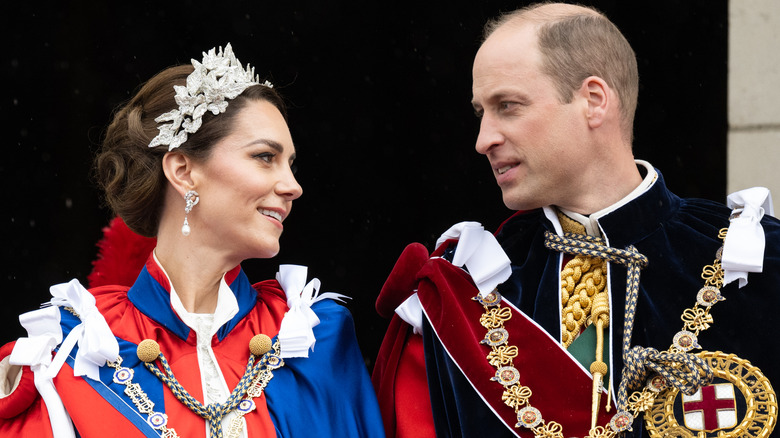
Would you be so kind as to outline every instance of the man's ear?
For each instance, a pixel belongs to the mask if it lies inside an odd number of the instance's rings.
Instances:
[[[607,116],[609,107],[617,103],[612,101],[615,96],[608,85],[602,78],[595,76],[590,76],[583,81],[580,91],[581,95],[586,99],[587,105],[587,110],[586,114],[590,128],[596,128],[600,126],[604,123]]]
[[[191,158],[177,151],[169,151],[163,156],[162,165],[165,176],[177,192],[182,196],[188,191],[194,189],[194,183],[192,178],[193,162]]]

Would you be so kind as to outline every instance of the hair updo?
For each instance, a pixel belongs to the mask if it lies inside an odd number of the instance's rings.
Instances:
[[[187,76],[194,71],[193,65],[181,65],[165,69],[145,83],[137,94],[125,105],[119,108],[108,127],[100,149],[95,160],[95,172],[98,185],[104,191],[106,203],[135,232],[147,237],[155,237],[158,229],[167,181],[162,168],[162,158],[168,151],[167,145],[148,147],[152,139],[158,135],[158,124],[154,119],[164,113],[177,108],[174,85],[185,85]],[[263,100],[273,104],[287,120],[286,109],[283,99],[274,89],[263,85],[254,85],[247,88],[241,95],[229,101],[225,112],[217,115],[207,112],[202,118],[202,126],[175,150],[197,160],[207,159],[213,146],[229,134],[233,127],[236,114],[250,101]]]

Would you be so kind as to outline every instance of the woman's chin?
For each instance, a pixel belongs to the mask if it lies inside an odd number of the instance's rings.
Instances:
[[[255,252],[255,254],[253,258],[268,259],[275,257],[280,251],[280,246],[278,245],[265,247]]]

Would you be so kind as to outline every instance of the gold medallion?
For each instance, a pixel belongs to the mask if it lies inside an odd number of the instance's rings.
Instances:
[[[659,394],[651,408],[645,412],[645,421],[651,437],[708,438],[769,438],[776,424],[778,416],[778,405],[776,395],[769,381],[760,370],[749,362],[734,355],[717,352],[702,351],[696,355],[707,361],[713,371],[715,379],[712,384],[701,388],[691,396],[682,395],[676,388],[671,387]]]

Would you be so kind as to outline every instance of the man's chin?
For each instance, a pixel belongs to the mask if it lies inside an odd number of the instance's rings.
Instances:
[[[503,201],[506,207],[512,210],[519,211],[527,211],[537,209],[543,207],[540,203],[533,200],[519,197],[515,194],[503,192]]]

